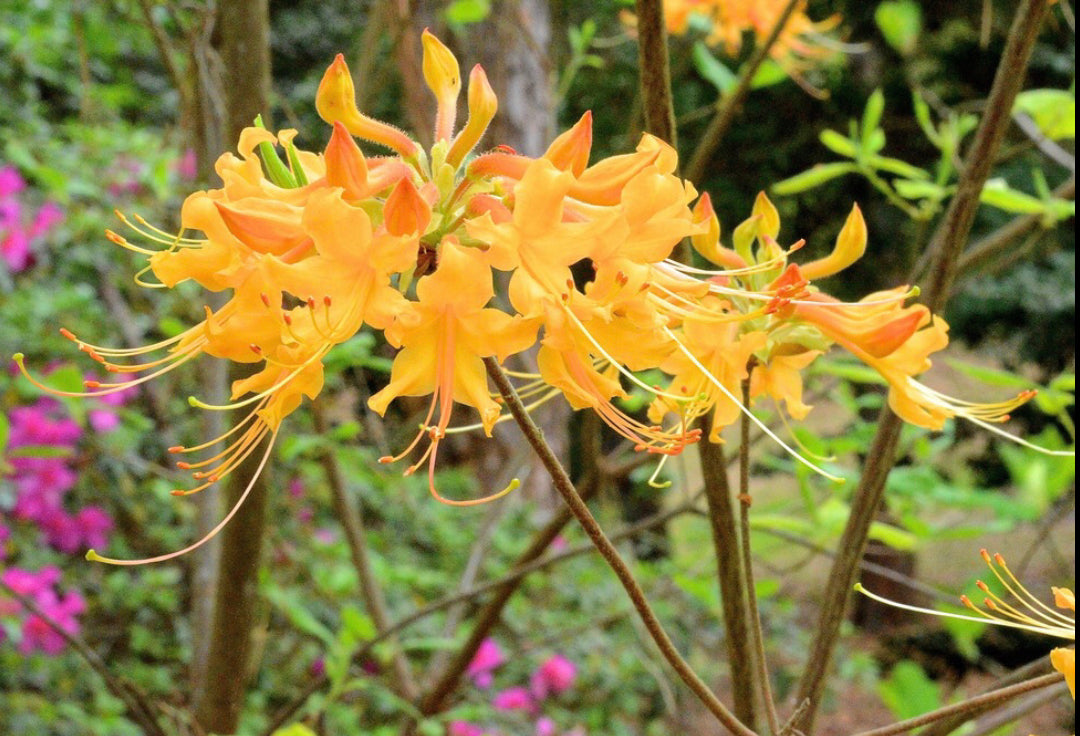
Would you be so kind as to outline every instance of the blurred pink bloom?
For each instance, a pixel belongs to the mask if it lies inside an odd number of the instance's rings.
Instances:
[[[538,701],[553,695],[558,695],[572,687],[576,676],[576,667],[573,662],[560,655],[554,655],[542,663],[533,674],[530,681],[530,690]]]
[[[451,721],[448,727],[447,736],[486,736],[489,732],[480,726],[463,721]]]
[[[25,189],[26,183],[16,168],[10,165],[6,165],[0,168],[0,198],[4,198],[18,193]]]
[[[60,571],[55,567],[49,566],[35,572],[18,568],[9,568],[0,575],[0,579],[23,596],[30,598],[55,625],[70,634],[76,634],[79,628],[77,616],[85,610],[85,601],[78,592],[72,591],[62,597],[52,588],[59,581]],[[38,650],[50,655],[56,655],[64,648],[65,642],[61,635],[43,619],[35,615],[28,615],[22,624],[19,651],[26,655]],[[0,605],[0,615],[11,615],[20,611],[22,607],[17,601],[1,600]]]
[[[46,202],[38,211],[29,230],[29,235],[31,238],[43,236],[56,225],[62,221],[64,216],[63,211],[56,203],[50,202]]]
[[[531,713],[535,711],[536,705],[528,689],[521,687],[512,687],[497,693],[492,700],[492,706],[497,710],[509,711],[510,710],[523,710]]]
[[[325,527],[314,530],[313,538],[318,542],[325,545],[330,545],[335,543],[337,539],[337,535],[334,529]]]
[[[197,177],[198,173],[197,166],[197,158],[193,148],[187,148],[176,161],[175,166],[175,171],[183,181],[194,181]]]
[[[560,534],[553,539],[549,545],[552,552],[560,552],[564,550],[568,547],[568,544],[565,537]]]
[[[119,417],[115,412],[104,409],[93,409],[87,412],[87,418],[91,428],[100,433],[112,432],[119,424]]]
[[[490,638],[486,638],[480,645],[466,670],[466,674],[472,679],[477,688],[486,689],[491,686],[493,679],[492,671],[502,665],[505,660],[503,653],[496,642]]]
[[[113,521],[111,517],[105,510],[98,506],[87,506],[80,509],[74,517],[80,533],[82,545],[87,548],[100,548],[107,545],[107,535],[113,530]]]
[[[26,188],[26,182],[13,166],[0,167],[0,258],[6,265],[9,270],[16,273],[26,269],[32,261],[34,243],[63,219],[63,212],[56,203],[46,203],[34,214],[31,222],[27,223],[30,213],[16,196]]]
[[[0,239],[0,258],[7,263],[9,270],[16,273],[26,269],[30,262],[30,240],[26,233],[20,230],[12,230]]]
[[[291,498],[298,499],[304,496],[305,488],[304,490],[303,482],[298,478],[293,478],[288,485],[287,490],[288,494]]]
[[[319,656],[310,663],[309,669],[310,674],[314,677],[322,677],[326,672],[326,665],[324,656]]]
[[[547,717],[541,717],[536,721],[535,736],[556,736],[556,729],[554,721]]]

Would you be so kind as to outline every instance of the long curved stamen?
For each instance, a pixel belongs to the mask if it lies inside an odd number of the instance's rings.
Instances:
[[[606,362],[617,369],[617,371],[635,385],[656,396],[667,398],[677,401],[685,401],[686,397],[680,396],[662,391],[654,386],[650,386],[642,381],[613,357],[606,350],[592,335],[584,325],[569,308],[564,306],[564,311],[569,318],[594,347]]]
[[[183,549],[163,555],[137,560],[124,560],[100,556],[93,548],[86,553],[86,560],[121,566],[132,566],[162,562],[181,556],[198,548],[216,536],[232,519],[246,500],[263,470],[270,456],[276,440],[277,432],[272,433],[266,450],[250,481],[228,514],[209,532],[203,538]]]
[[[59,332],[64,337],[76,343],[79,349],[86,353],[88,349],[101,356],[116,357],[139,355],[165,348],[178,342],[191,335],[201,331],[201,325],[187,330],[174,337],[153,344],[135,348],[111,348],[88,343],[78,338],[67,328],[60,328]]]
[[[162,369],[137,379],[117,384],[102,384],[92,381],[85,382],[88,388],[94,388],[98,386],[107,386],[102,390],[95,390],[80,392],[63,391],[48,386],[34,377],[24,365],[25,357],[22,353],[16,353],[12,357],[22,375],[36,387],[54,396],[77,398],[88,398],[99,397],[114,394],[142,384],[168,372],[197,356],[200,351],[194,351],[190,353],[184,353],[172,364]]]
[[[770,429],[746,406],[714,376],[700,362],[677,338],[668,327],[664,327],[663,330],[679,349],[703,375],[729,399],[736,404],[740,411],[771,439],[782,447],[790,456],[815,472],[835,482],[844,483],[845,479],[827,472],[804,457],[786,443]]]
[[[657,464],[652,474],[647,482],[650,487],[658,489],[662,489],[670,487],[672,483],[671,481],[657,482],[657,479],[670,455],[662,455]]]
[[[290,373],[268,388],[245,399],[223,405],[208,404],[193,396],[188,396],[188,402],[191,406],[202,409],[216,411],[229,410],[249,405],[274,393],[287,384],[305,369],[326,355],[332,345],[324,344],[317,349],[312,355],[296,366]]]
[[[135,226],[120,210],[114,210],[114,214],[130,229],[149,240],[166,244],[182,244],[199,246],[206,242],[203,238],[187,238],[182,235],[183,231],[176,233],[170,233],[154,226],[141,216],[134,212],[132,216],[141,228]]]
[[[169,452],[173,454],[195,452],[205,449],[226,439],[244,427],[245,424],[258,417],[258,412],[264,408],[269,401],[269,398],[267,398],[247,414],[243,419],[238,422],[231,428],[217,437],[194,446],[174,446],[169,448]]]
[[[1002,585],[1025,606],[1037,615],[1057,620],[1064,625],[1072,625],[1074,622],[1056,610],[1043,603],[1021,584],[1012,573],[1001,554],[995,554],[992,559],[985,548],[980,550],[980,554],[988,566]],[[1005,577],[1000,573],[997,568],[1005,572]]]
[[[942,611],[905,604],[888,599],[867,590],[861,583],[856,583],[854,590],[874,600],[900,609],[942,617],[981,623],[993,623],[998,625],[1040,633],[1065,639],[1074,639],[1076,634],[1073,630],[1065,628],[1051,628],[1018,623],[997,618],[982,611],[968,601],[968,607],[981,615],[973,616]],[[961,600],[967,600],[965,595]]]
[[[533,402],[525,405],[526,412],[530,412],[543,405],[554,398],[560,396],[562,392],[558,389],[548,389],[540,398]],[[449,427],[445,430],[445,434],[458,434],[483,429],[484,427],[483,423],[478,422],[472,424]],[[508,413],[503,413],[495,420],[494,424],[499,424],[513,420],[512,414]],[[519,397],[525,398],[525,394],[519,391]]]

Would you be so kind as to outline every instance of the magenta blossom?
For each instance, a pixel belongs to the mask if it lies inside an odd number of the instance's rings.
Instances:
[[[576,667],[573,662],[560,655],[554,655],[542,663],[533,674],[530,683],[530,689],[534,697],[538,700],[542,700],[550,696],[558,695],[572,687],[576,676]]]
[[[489,736],[492,732],[478,725],[462,721],[451,721],[448,727],[447,736]]]
[[[555,724],[553,720],[547,717],[542,717],[537,720],[535,730],[535,736],[556,736],[557,733]]]
[[[486,638],[481,643],[466,670],[466,674],[471,678],[475,686],[481,689],[486,689],[491,686],[493,679],[493,671],[504,663],[505,659],[503,652],[495,641],[490,638]]]
[[[530,691],[523,687],[511,687],[496,694],[492,701],[492,706],[497,710],[507,711],[516,710],[522,710],[531,713],[536,712],[536,704]]]
[[[26,182],[13,166],[0,167],[0,258],[10,271],[17,273],[26,269],[32,262],[34,244],[64,218],[62,211],[56,203],[46,203],[34,215],[17,196],[26,188]]]
[[[85,601],[76,590],[61,596],[54,588],[60,577],[60,571],[56,567],[48,566],[36,572],[18,568],[8,568],[0,576],[3,582],[22,595],[33,600],[44,616],[51,621],[52,625],[37,615],[29,615],[23,620],[19,650],[24,655],[38,650],[50,655],[56,655],[64,649],[65,641],[55,627],[73,635],[79,631],[78,616],[85,610]],[[0,616],[16,615],[22,608],[19,602],[0,599]]]

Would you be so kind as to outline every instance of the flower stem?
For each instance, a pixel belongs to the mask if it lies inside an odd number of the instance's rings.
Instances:
[[[717,572],[735,713],[743,722],[755,728],[757,721],[757,709],[754,697],[751,640],[749,632],[747,592],[744,584],[746,579],[742,568],[744,563],[739,544],[739,529],[727,476],[727,462],[722,444],[704,441],[698,446],[703,478],[703,484],[717,565]],[[707,437],[712,428],[705,426],[702,434]]]
[[[755,732],[742,723],[711,691],[681,656],[654,613],[628,566],[603,531],[579,494],[558,459],[551,450],[539,429],[529,415],[508,378],[495,359],[490,357],[484,359],[487,372],[525,436],[551,477],[554,486],[597,549],[619,579],[644,625],[664,657],[684,682],[705,706],[723,725],[738,736],[756,736]]]
[[[751,552],[749,510],[753,503],[749,487],[750,465],[750,420],[745,412],[740,421],[740,440],[739,463],[740,492],[738,497],[740,509],[740,533],[742,566],[745,577],[746,600],[748,604],[750,625],[753,638],[753,663],[757,670],[757,679],[770,731],[773,736],[779,736],[781,729],[773,697],[767,663],[761,622],[757,599]],[[742,398],[744,406],[750,406],[749,378],[742,382]]]
[[[917,717],[905,720],[891,725],[857,733],[855,736],[893,736],[930,724],[945,718],[980,710],[987,705],[996,705],[1022,694],[1062,682],[1061,675],[1055,673],[1034,678],[1018,684],[998,689],[982,695],[976,696],[965,701],[938,709]]]

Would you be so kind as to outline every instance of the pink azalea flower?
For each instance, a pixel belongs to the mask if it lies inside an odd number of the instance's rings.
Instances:
[[[175,166],[175,171],[182,180],[187,181],[194,181],[198,175],[196,154],[193,148],[187,148],[176,161]]]
[[[554,721],[547,717],[541,717],[536,721],[535,736],[556,736],[556,729]]]
[[[26,183],[15,167],[7,165],[0,168],[0,198],[5,198],[18,193],[25,189]]]
[[[29,235],[31,238],[40,237],[44,235],[56,225],[62,221],[64,216],[63,211],[56,203],[50,202],[46,202],[38,211],[29,229]]]
[[[529,690],[523,687],[511,687],[496,694],[492,701],[492,706],[497,710],[507,711],[516,710],[523,710],[530,713],[534,712],[536,708],[536,704]]]
[[[576,667],[573,662],[560,655],[554,655],[542,663],[533,674],[530,683],[530,690],[538,701],[553,695],[558,695],[572,687],[576,676]]]
[[[448,727],[447,736],[486,736],[489,732],[480,726],[463,721],[451,721]]]
[[[87,506],[80,509],[74,517],[81,536],[82,545],[88,548],[100,548],[107,545],[107,535],[113,530],[113,521],[110,515],[102,508],[98,506]]]
[[[481,643],[466,670],[466,674],[472,679],[475,686],[481,689],[486,689],[491,686],[493,679],[492,671],[502,665],[505,660],[503,653],[496,642],[492,638],[487,638]]]
[[[87,417],[91,428],[100,433],[112,432],[119,424],[119,417],[115,412],[104,409],[93,409],[87,412]]]

